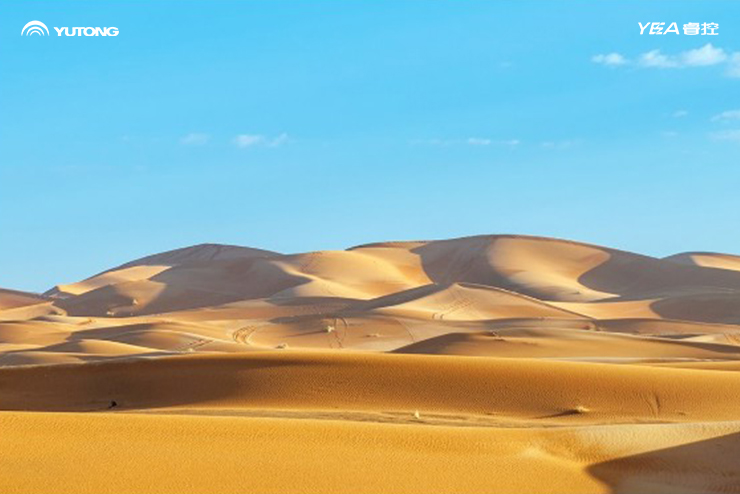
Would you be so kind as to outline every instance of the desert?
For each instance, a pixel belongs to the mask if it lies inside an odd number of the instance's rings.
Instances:
[[[740,492],[740,372],[740,256],[695,251],[657,258],[579,242],[519,235],[483,235],[447,240],[373,243],[336,251],[285,254],[247,247],[205,244],[143,257],[74,283],[60,284],[43,293],[0,290],[0,492],[296,492],[685,493]]]

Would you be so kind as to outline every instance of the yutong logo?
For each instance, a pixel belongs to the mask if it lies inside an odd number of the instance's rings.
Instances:
[[[24,26],[22,30],[22,35],[30,36],[34,34],[38,34],[42,36],[49,35],[49,31],[45,24],[39,21],[31,21]]]
[[[53,27],[59,37],[63,34],[67,36],[116,36],[120,33],[117,27]],[[45,24],[39,21],[31,21],[24,26],[21,35],[29,36],[36,34],[43,36],[49,35],[49,31]]]

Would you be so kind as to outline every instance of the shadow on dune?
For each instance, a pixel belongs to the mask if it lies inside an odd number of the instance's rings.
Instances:
[[[740,324],[740,291],[736,292],[712,292],[676,297],[670,297],[651,303],[651,309],[662,317],[689,321],[728,324]]]
[[[669,448],[661,449],[604,462],[593,465],[587,469],[591,475],[607,484],[615,494],[627,494],[659,492],[708,494],[717,493],[740,492],[740,469],[737,462],[740,457],[740,432]]]
[[[695,294],[704,292],[740,290],[740,272],[680,264],[674,262],[618,251],[610,251],[610,257],[603,263],[580,276],[578,280],[583,285],[596,290],[612,293],[624,299],[655,298],[668,295]]]
[[[526,291],[522,291],[518,285],[513,283],[494,268],[489,261],[486,253],[496,240],[498,236],[481,236],[431,242],[415,248],[410,251],[419,256],[425,273],[434,284],[441,285],[447,285],[458,282],[464,282],[507,289],[530,295]]]
[[[657,269],[652,265],[662,261],[641,255],[573,242],[546,238],[511,235],[487,235],[481,236],[432,242],[413,249],[412,252],[420,256],[424,270],[433,282],[443,284],[458,282],[465,282],[502,288],[545,300],[555,293],[560,300],[579,300],[578,294],[569,284],[559,287],[555,280],[547,280],[548,270],[568,280],[567,270],[577,270],[583,262],[593,263],[603,256],[603,261],[596,267],[580,275],[573,274],[571,279],[589,289],[618,296],[627,294],[637,281],[643,270]],[[494,253],[498,243],[503,241],[520,242],[519,249],[529,250],[529,258],[513,260],[499,259],[500,264],[497,268],[490,256]],[[537,271],[544,277],[540,283],[521,283],[516,281],[520,273]],[[548,268],[544,271],[535,267],[536,263]],[[740,276],[736,276],[737,286],[740,287]]]
[[[171,268],[146,280],[105,286],[72,298],[57,300],[55,304],[74,316],[116,316],[149,315],[225,304],[248,299],[266,298],[280,291],[310,282],[310,278],[288,273],[269,258],[250,258],[246,259],[207,261],[185,264]],[[141,292],[144,299],[150,299],[145,304],[137,305],[136,292]]]
[[[685,294],[705,291],[740,290],[740,272],[688,265],[614,249],[556,239],[511,235],[486,235],[482,236],[431,242],[412,249],[421,259],[423,269],[434,283],[443,284],[465,282],[502,288],[546,300],[553,294],[560,300],[578,300],[579,293],[573,291],[572,281],[588,289],[618,297],[639,299],[668,294]],[[493,259],[501,253],[497,251],[499,243],[504,241],[509,243],[503,250],[509,253],[517,251],[527,253],[523,257]],[[519,283],[519,273],[536,271],[543,276],[541,281]],[[594,267],[578,275],[579,268],[596,263]],[[559,279],[567,283],[558,287]]]
[[[202,404],[210,402],[221,402],[235,396],[250,396],[250,388],[264,385],[249,378],[249,373],[243,371],[280,367],[288,364],[280,361],[260,359],[243,360],[177,356],[179,357],[153,359],[139,358],[49,366],[6,367],[0,369],[0,410],[51,411],[99,411],[109,409],[111,402],[116,401],[116,409],[141,409]]]

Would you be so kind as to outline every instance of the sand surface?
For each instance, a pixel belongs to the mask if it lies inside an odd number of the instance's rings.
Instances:
[[[154,255],[126,263],[84,280],[57,285],[41,295],[0,288],[0,493],[278,492],[697,493],[740,492],[740,256],[689,251],[660,259],[588,244],[538,237],[498,235],[425,242],[385,242],[336,251],[284,254],[237,246],[200,245]]]

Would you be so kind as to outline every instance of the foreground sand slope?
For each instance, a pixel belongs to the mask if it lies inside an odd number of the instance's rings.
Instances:
[[[740,423],[733,420],[740,405],[740,374],[732,372],[533,360],[314,352],[261,353],[249,355],[191,356],[59,366],[28,366],[0,370],[0,450],[2,492],[374,492],[523,492],[527,493],[676,492],[686,493],[739,492],[740,475],[735,458],[740,452]],[[64,410],[68,413],[30,412],[19,410]]]
[[[473,428],[265,418],[163,416],[0,412],[4,433],[0,438],[3,474],[0,478],[0,491],[7,493],[47,492],[68,493],[139,493],[143,492],[282,493],[328,492],[332,493],[427,492],[564,494],[569,493],[737,493],[740,480],[735,459],[740,455],[739,422],[687,425],[600,426],[587,428],[529,429]]]

